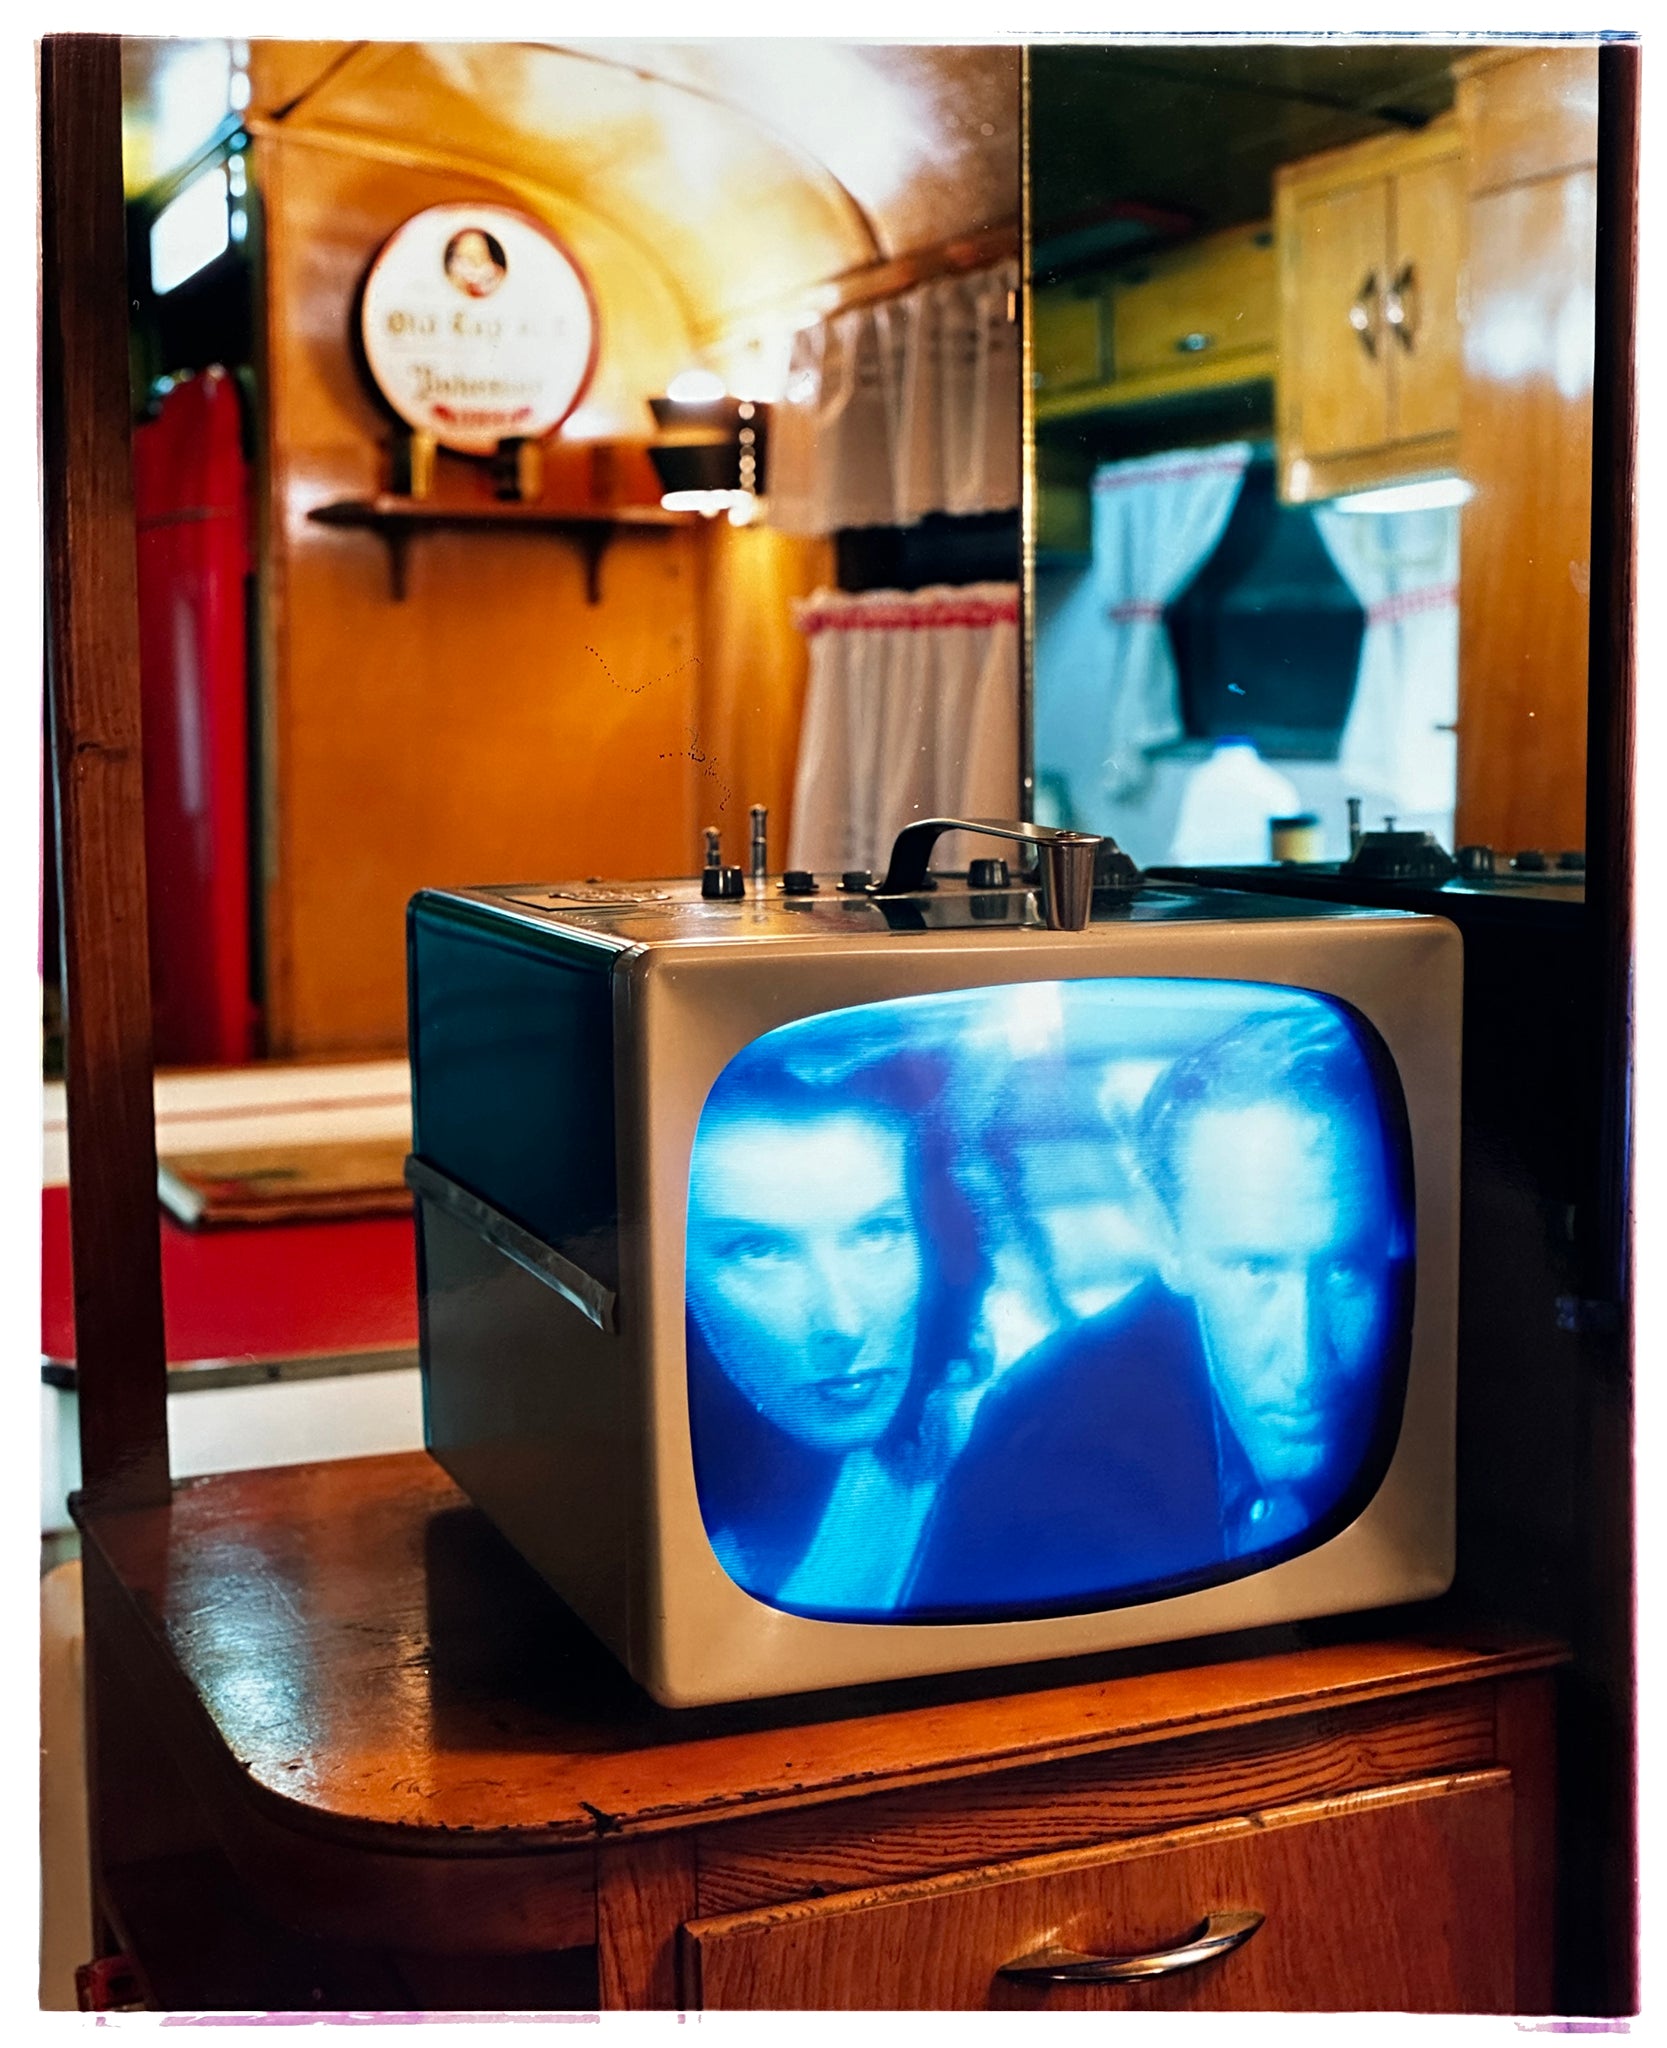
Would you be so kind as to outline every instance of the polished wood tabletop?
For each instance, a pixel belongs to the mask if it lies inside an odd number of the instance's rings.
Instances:
[[[1372,1697],[1544,1668],[1559,1660],[1555,1645],[1450,1624],[1370,1630],[1322,1624],[1086,1660],[709,1708],[668,1710],[652,1703],[425,1454],[415,1453],[228,1475],[179,1483],[171,1505],[102,1514],[84,1521],[89,1579],[118,1597],[153,1656],[194,1698],[254,1799],[273,1817],[385,1846],[518,1851],[791,1806],[1241,1725]]]

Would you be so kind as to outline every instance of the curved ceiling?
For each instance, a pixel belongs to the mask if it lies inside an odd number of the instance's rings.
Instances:
[[[133,43],[128,50],[129,189],[153,184],[189,158],[178,139],[191,125],[163,121],[168,86],[190,73],[210,89],[247,63],[250,126],[501,174],[614,224],[663,272],[696,332],[721,333],[851,271],[1016,222],[1019,210],[1019,52],[1015,46],[858,45],[800,39],[733,39],[687,44],[601,39],[561,43],[308,43],[196,44]]]

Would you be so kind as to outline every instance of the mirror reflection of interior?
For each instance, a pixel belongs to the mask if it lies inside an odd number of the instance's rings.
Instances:
[[[1034,753],[1036,817],[1113,835],[1141,866],[1343,861],[1365,828],[1431,833],[1448,853],[1465,844],[1546,856],[1543,872],[1579,875],[1582,856],[1596,137],[1596,50],[1460,50],[1430,44],[1034,51],[1031,66],[1036,524]]]

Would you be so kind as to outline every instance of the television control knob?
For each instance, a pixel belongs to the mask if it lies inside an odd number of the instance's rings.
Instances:
[[[1004,889],[1009,886],[1010,875],[1007,861],[1001,857],[975,859],[970,863],[967,873],[967,882],[972,889]]]
[[[782,887],[785,894],[792,896],[803,896],[818,892],[818,886],[815,877],[810,871],[789,869],[784,872],[782,878]]]
[[[1457,855],[1460,871],[1466,878],[1475,879],[1492,877],[1497,872],[1497,858],[1493,848],[1483,844],[1470,844],[1460,848]]]
[[[1545,853],[1539,850],[1525,849],[1518,852],[1512,856],[1511,867],[1519,873],[1540,873],[1546,871],[1549,864]]]
[[[724,865],[704,870],[702,874],[702,897],[709,900],[735,900],[745,897],[746,885],[744,871],[738,866]]]
[[[1557,853],[1555,866],[1559,871],[1567,873],[1584,873],[1586,866],[1584,851],[1577,850],[1567,850]]]
[[[868,870],[847,870],[842,873],[840,887],[842,891],[853,893],[866,892],[872,881],[872,872]]]

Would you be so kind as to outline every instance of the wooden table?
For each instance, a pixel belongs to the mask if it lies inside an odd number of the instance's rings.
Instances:
[[[106,1794],[101,1909],[160,2007],[366,2010],[828,2005],[1207,2006],[1551,2010],[1552,1688],[1557,1646],[1417,1616],[1307,1627],[1059,1665],[676,1713],[649,1702],[423,1453],[189,1480],[167,1505],[83,1517],[91,1718]],[[1266,1911],[1266,1926],[1228,1959],[1143,1986],[1034,1988],[996,1974],[1045,1935],[1116,1950],[1175,1940],[1221,1903]]]

